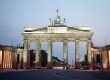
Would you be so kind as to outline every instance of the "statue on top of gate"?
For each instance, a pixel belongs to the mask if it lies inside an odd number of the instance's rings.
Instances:
[[[53,21],[50,17],[50,21],[51,25],[49,26],[66,26],[65,23],[66,18],[65,17],[62,21],[60,15],[59,14],[59,10],[57,8],[56,13],[57,13],[56,18],[55,17]]]

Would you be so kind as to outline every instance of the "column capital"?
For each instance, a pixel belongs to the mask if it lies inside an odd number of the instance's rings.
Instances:
[[[68,42],[68,40],[63,40],[63,42]]]
[[[39,43],[41,41],[39,40],[35,40],[36,43]]]
[[[31,41],[29,40],[27,40],[30,45]]]
[[[80,42],[80,40],[75,40],[75,42]]]
[[[24,39],[24,42],[29,41],[26,39]]]
[[[27,39],[24,39],[24,43],[29,44],[31,43],[31,41]]]
[[[54,42],[51,40],[47,40],[47,42]]]
[[[91,40],[86,40],[86,42],[91,42]]]

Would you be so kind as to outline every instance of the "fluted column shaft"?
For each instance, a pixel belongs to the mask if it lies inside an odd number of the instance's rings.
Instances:
[[[35,60],[36,64],[35,65],[36,68],[40,66],[41,66],[40,59],[40,55],[41,45],[40,41],[36,41],[36,53],[35,57],[36,55]]]
[[[46,67],[51,68],[52,68],[52,42],[50,41],[48,41],[48,66]]]
[[[76,40],[75,43],[75,68],[78,69],[80,68],[80,62],[79,64],[80,58],[80,45],[78,40]]]
[[[26,69],[30,68],[30,41],[28,40],[24,40],[24,45],[23,58],[23,68]]]
[[[27,69],[31,68],[30,67],[30,41],[28,39],[28,43],[26,44],[28,44],[27,49],[28,50],[27,57]]]
[[[87,47],[87,67],[91,69],[92,69],[92,61],[91,48],[91,40],[88,40],[86,45]]]
[[[63,41],[63,55],[64,65],[64,69],[65,67],[68,63],[68,42],[67,41]]]

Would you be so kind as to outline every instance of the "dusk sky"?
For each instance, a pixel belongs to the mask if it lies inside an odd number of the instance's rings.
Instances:
[[[52,19],[56,16],[56,9],[59,9],[59,12],[61,16],[61,18],[66,18],[66,25],[69,26],[91,26],[92,28],[92,32],[94,32],[94,34],[92,38],[92,40],[95,46],[104,46],[106,42],[106,44],[110,44],[110,31],[109,33],[110,27],[110,0],[0,0],[0,44],[2,45],[6,45],[11,46],[13,43],[13,46],[17,46],[17,44],[23,45],[23,38],[21,34],[23,31],[25,26],[26,27],[45,27],[49,25],[50,24],[49,19],[49,18],[53,18]],[[61,59],[63,59],[63,44],[61,43],[54,43],[54,46],[53,55],[58,57]],[[73,59],[75,47],[74,49],[74,42],[73,44],[69,43],[69,51],[68,49],[69,57],[69,63],[71,63],[72,59]],[[80,53],[81,51],[81,58],[85,53],[86,49],[85,48],[85,43],[81,43],[80,49],[81,48]],[[41,48],[47,50],[47,43],[43,43]],[[33,48],[33,46],[36,46],[31,44]],[[13,42],[12,44],[12,40],[13,38]]]

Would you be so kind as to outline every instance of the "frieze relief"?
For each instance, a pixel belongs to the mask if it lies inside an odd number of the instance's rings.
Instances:
[[[70,40],[74,39],[72,40],[76,39],[80,40],[91,39],[91,38],[93,34],[94,33],[88,32],[90,33],[77,33],[79,34],[75,33],[59,33],[61,34],[56,33],[55,35],[55,33],[51,34],[53,33],[48,34],[50,33],[46,34],[47,33],[43,34],[44,33],[40,34],[32,33],[33,34],[28,33],[30,34],[27,33],[23,33],[24,39],[46,39],[44,40],[48,39],[46,40],[51,39],[58,39],[56,40],[60,39],[59,40],[65,39]]]

